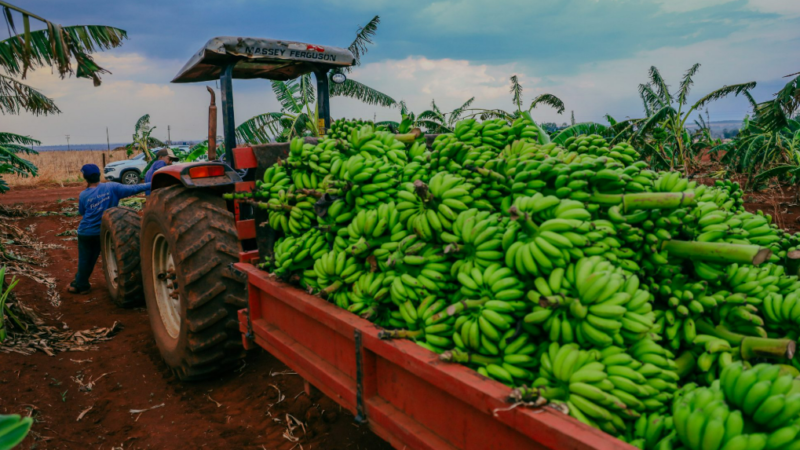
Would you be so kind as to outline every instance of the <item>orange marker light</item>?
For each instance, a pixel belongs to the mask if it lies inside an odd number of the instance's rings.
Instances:
[[[189,168],[189,176],[192,178],[204,178],[220,176],[224,176],[224,167],[220,166],[200,166],[196,167]]]

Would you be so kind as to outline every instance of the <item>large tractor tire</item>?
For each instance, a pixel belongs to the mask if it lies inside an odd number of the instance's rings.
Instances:
[[[232,264],[238,261],[240,246],[232,214],[221,197],[197,190],[186,189],[182,186],[172,186],[153,191],[146,204],[142,221],[141,256],[146,304],[155,339],[163,358],[180,380],[193,380],[206,378],[232,368],[244,355],[236,311],[246,306],[246,286],[233,270]]]
[[[109,208],[103,215],[101,223],[101,251],[104,274],[112,302],[118,306],[128,308],[143,305],[144,300],[140,259],[140,236],[141,222],[137,211],[123,207]]]

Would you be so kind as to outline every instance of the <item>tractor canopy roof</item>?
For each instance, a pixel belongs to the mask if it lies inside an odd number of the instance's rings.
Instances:
[[[171,82],[179,83],[207,81],[219,79],[223,68],[229,64],[234,63],[233,78],[244,79],[263,78],[273,80],[288,80],[313,71],[314,67],[327,68],[350,66],[354,65],[354,56],[348,49],[272,39],[222,36],[210,39],[189,61],[179,72]]]

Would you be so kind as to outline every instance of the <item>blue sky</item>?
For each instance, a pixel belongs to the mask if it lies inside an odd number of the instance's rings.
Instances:
[[[103,142],[107,125],[113,142],[128,140],[137,117],[149,112],[158,128],[155,134],[165,138],[168,124],[174,139],[200,139],[205,133],[208,97],[202,85],[169,85],[174,74],[208,38],[218,35],[257,36],[296,40],[327,45],[348,45],[358,27],[377,14],[382,20],[375,43],[351,77],[378,88],[420,112],[434,99],[443,110],[452,109],[473,95],[477,107],[512,109],[507,79],[516,73],[522,81],[526,101],[545,91],[563,98],[568,110],[562,117],[544,108],[533,114],[538,120],[565,122],[573,110],[578,121],[601,121],[606,112],[618,118],[637,117],[642,113],[636,85],[646,80],[648,67],[657,65],[671,85],[678,84],[681,74],[696,61],[703,65],[695,80],[694,99],[726,84],[757,81],[756,98],[765,101],[786,82],[780,77],[800,70],[800,2],[791,0],[448,0],[441,1],[337,0],[299,0],[292,2],[234,0],[159,1],[29,0],[20,5],[59,24],[104,24],[126,29],[130,39],[120,48],[96,56],[99,63],[114,73],[105,76],[103,85],[95,89],[88,80],[59,80],[46,69],[30,74],[27,82],[55,98],[64,114],[54,117],[3,117],[4,129],[32,135],[47,144],[61,144],[68,133],[73,143]],[[245,81],[235,85],[237,122],[279,108],[266,81]],[[334,117],[398,118],[398,109],[373,107],[337,97],[332,103]],[[749,107],[743,98],[730,98],[711,105],[711,120],[742,119]]]

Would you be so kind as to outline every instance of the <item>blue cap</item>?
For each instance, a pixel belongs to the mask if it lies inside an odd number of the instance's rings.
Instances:
[[[100,174],[100,170],[98,166],[94,164],[85,164],[81,169],[82,174],[85,176],[87,175]]]

